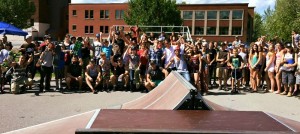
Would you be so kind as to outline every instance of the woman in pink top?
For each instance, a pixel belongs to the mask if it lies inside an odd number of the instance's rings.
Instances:
[[[281,63],[282,58],[284,55],[284,47],[282,43],[277,43],[276,46],[277,51],[276,53],[275,68],[276,78],[277,90],[276,94],[279,94],[281,91],[281,72],[280,67],[282,66]]]

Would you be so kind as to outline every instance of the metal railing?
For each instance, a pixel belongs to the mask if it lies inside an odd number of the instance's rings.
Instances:
[[[191,34],[191,33],[188,26],[137,26],[140,28],[144,31],[142,32],[144,32],[148,34],[151,33],[158,34],[163,32],[167,34],[169,34],[173,32],[177,34],[179,34],[179,33],[183,35],[183,37],[185,37],[187,41],[192,41],[193,43],[193,40]],[[134,26],[128,25],[112,25],[115,27],[123,27],[124,31],[126,32],[130,32],[130,29],[129,28]],[[152,30],[147,30],[149,29],[151,29]],[[142,29],[147,29],[145,30]],[[174,30],[176,31],[173,31]]]

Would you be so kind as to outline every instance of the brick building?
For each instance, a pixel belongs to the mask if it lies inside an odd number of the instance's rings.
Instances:
[[[181,12],[181,16],[184,20],[183,25],[189,27],[191,34],[193,38],[199,37],[203,37],[208,40],[215,41],[222,41],[226,40],[230,42],[233,41],[235,36],[239,36],[242,41],[248,41],[252,40],[253,25],[254,11],[254,7],[248,7],[247,2],[242,4],[178,4],[178,7]],[[94,37],[97,32],[101,31],[107,34],[109,31],[109,27],[113,25],[126,25],[123,19],[124,13],[128,7],[127,3],[104,3],[98,4],[69,4],[69,33],[75,36],[87,36]]]
[[[34,2],[36,10],[33,16],[31,17],[30,22],[32,26],[29,28],[24,31],[26,31],[30,34],[36,39],[40,39],[41,38],[46,34],[51,34],[55,40],[61,40],[68,31],[68,6],[70,2],[71,4],[71,0],[31,0]]]

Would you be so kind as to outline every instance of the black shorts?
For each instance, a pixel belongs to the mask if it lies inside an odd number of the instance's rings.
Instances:
[[[242,78],[242,71],[239,69],[235,69],[237,70],[233,69],[231,73],[232,79],[234,79],[238,80]]]
[[[92,76],[94,77],[91,77],[94,83],[95,81],[96,83],[97,77],[98,76]]]
[[[140,75],[145,75],[146,73],[146,69],[147,69],[146,65],[141,65],[140,68]]]

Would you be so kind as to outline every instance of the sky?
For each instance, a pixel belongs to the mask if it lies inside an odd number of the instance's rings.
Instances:
[[[274,8],[276,0],[176,0],[177,2],[178,3],[185,2],[188,4],[196,4],[219,3],[249,3],[249,6],[254,7],[255,7],[255,11],[262,15],[263,15],[264,11],[265,10],[270,6],[272,10]],[[122,3],[128,1],[126,0],[72,0],[72,3]]]

